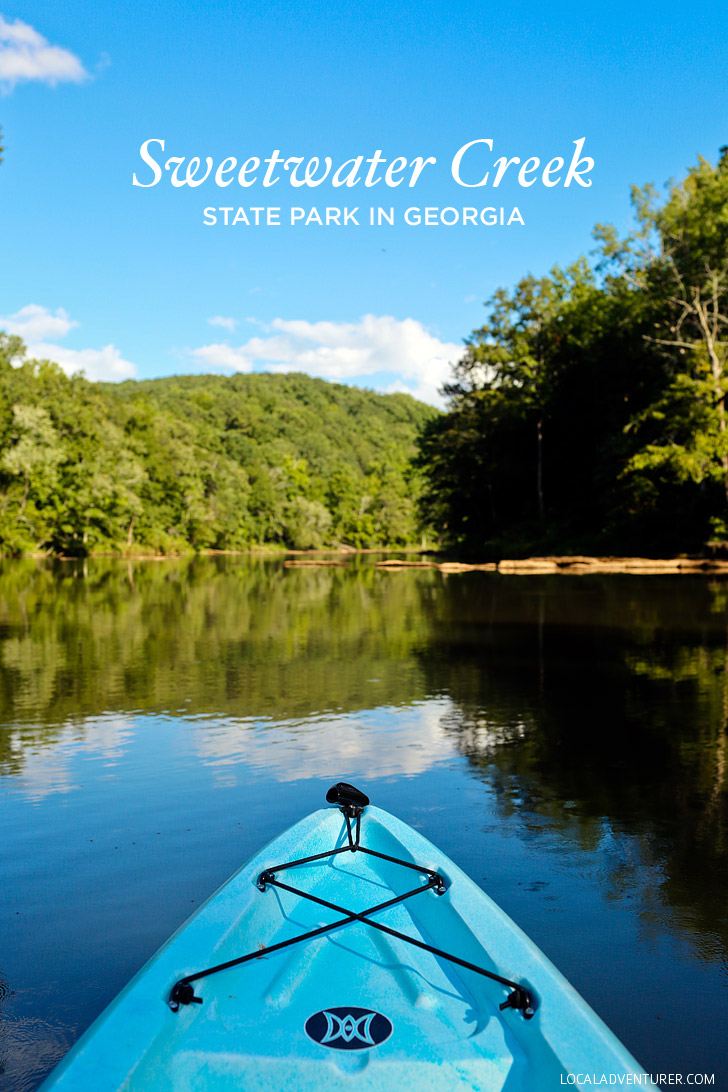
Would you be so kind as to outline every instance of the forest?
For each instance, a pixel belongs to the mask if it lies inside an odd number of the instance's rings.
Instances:
[[[0,334],[0,553],[10,556],[35,553],[74,557],[102,553],[175,555],[204,550],[237,550],[264,544],[299,550],[341,543],[355,548],[410,544],[417,539],[417,472],[412,463],[417,432],[436,411],[403,394],[381,395],[299,375],[183,376],[117,384],[90,383],[82,375],[66,376],[54,362],[26,360],[20,338]]]
[[[499,289],[486,304],[486,322],[470,336],[447,389],[449,411],[425,423],[417,463],[426,480],[420,503],[421,520],[437,528],[448,547],[485,558],[555,553],[661,554],[718,551],[728,542],[728,437],[726,427],[726,390],[728,383],[728,148],[722,148],[716,165],[701,158],[681,182],[669,184],[664,198],[652,185],[633,187],[634,229],[622,238],[609,223],[595,226],[596,251],[542,277],[524,276],[513,289]]]

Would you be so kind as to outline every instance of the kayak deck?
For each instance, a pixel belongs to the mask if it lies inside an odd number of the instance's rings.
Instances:
[[[444,878],[446,891],[437,895],[435,885],[372,915],[382,925],[523,986],[533,993],[535,1014],[526,1020],[523,1011],[499,1008],[510,995],[509,987],[358,919],[194,981],[194,991],[202,1001],[169,1008],[170,990],[200,970],[341,922],[343,913],[270,882],[257,886],[262,875],[280,863],[318,854],[328,855],[275,875],[284,883],[356,915],[427,883],[427,876],[382,857],[360,852],[329,852],[348,845],[347,824],[336,809],[316,812],[274,841],[226,883],[154,957],[101,1016],[48,1081],[44,1089],[202,1092],[224,1090],[334,1089],[355,1078],[358,1091],[476,1089],[485,1092],[533,1092],[560,1087],[570,1071],[641,1074],[641,1068],[549,962],[494,903],[429,842],[389,814],[367,806],[362,819],[362,844],[376,853],[431,870]]]

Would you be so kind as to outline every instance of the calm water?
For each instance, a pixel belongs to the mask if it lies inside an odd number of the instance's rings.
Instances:
[[[441,575],[430,571],[379,572],[368,559],[345,569],[285,569],[279,560],[220,558],[188,562],[0,563],[0,815],[4,877],[0,897],[0,1084],[13,1092],[31,1090],[160,943],[262,843],[320,804],[330,782],[349,779],[433,840],[494,897],[561,969],[650,1073],[715,1073],[715,1088],[727,1089],[726,1008],[728,1001],[728,772],[728,584],[699,577]]]

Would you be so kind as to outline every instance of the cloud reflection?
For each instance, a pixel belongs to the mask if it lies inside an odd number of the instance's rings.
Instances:
[[[453,740],[445,731],[443,721],[452,711],[452,703],[444,697],[403,707],[383,707],[351,715],[331,715],[284,722],[268,722],[261,720],[199,718],[195,721],[196,731],[190,736],[195,753],[204,765],[215,768],[218,778],[228,784],[235,783],[234,767],[239,765],[264,771],[282,782],[331,777],[335,779],[361,770],[371,778],[417,775],[458,755]]]
[[[37,802],[54,793],[67,793],[80,788],[81,768],[88,759],[103,760],[104,766],[116,766],[126,752],[135,734],[133,718],[116,715],[109,715],[66,724],[56,729],[51,737],[40,734],[31,738],[24,734],[10,737],[10,758],[14,750],[23,755],[22,771],[14,781],[11,791],[21,794],[30,801]]]

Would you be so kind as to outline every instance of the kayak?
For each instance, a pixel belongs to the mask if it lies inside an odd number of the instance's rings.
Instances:
[[[42,1085],[42,1092],[201,1092],[326,1090],[356,1085],[357,1092],[455,1091],[552,1092],[561,1087],[593,1087],[604,1074],[603,1085],[647,1084],[645,1072],[573,988],[514,922],[444,854],[411,827],[371,804],[360,790],[341,782],[326,794],[329,804],[285,831],[231,877],[158,951],[92,1025]]]

